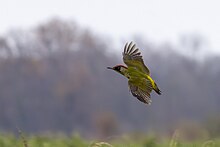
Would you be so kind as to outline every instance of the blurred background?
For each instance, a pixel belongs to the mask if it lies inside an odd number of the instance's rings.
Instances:
[[[40,0],[36,1],[24,0],[16,1],[1,1],[0,10],[0,126],[0,132],[17,132],[16,125],[24,132],[33,134],[50,132],[71,134],[76,132],[87,138],[104,138],[129,133],[135,133],[172,134],[175,129],[182,130],[182,135],[191,139],[198,138],[220,137],[220,91],[220,36],[219,1],[184,0],[186,1],[164,0],[123,0],[119,1],[115,0],[80,0]],[[120,75],[106,69],[107,66],[112,66],[123,63],[121,54],[125,43],[133,40],[142,52],[146,64],[149,68],[153,77],[162,91],[162,96],[152,93],[152,106],[147,106],[140,102],[129,93],[126,79]]]

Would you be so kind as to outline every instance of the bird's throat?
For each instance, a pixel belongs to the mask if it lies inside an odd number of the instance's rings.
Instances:
[[[128,78],[129,80],[130,77],[127,69],[124,69],[120,71],[122,75]]]

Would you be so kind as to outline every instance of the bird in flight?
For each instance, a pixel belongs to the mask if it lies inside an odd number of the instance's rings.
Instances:
[[[158,87],[154,80],[150,77],[150,73],[149,69],[145,65],[140,52],[139,50],[133,42],[131,42],[125,44],[123,55],[123,60],[127,67],[123,65],[117,65],[113,67],[108,67],[106,68],[111,69],[121,74],[127,78],[128,80],[128,85],[132,95],[142,102],[146,104],[151,104],[151,98],[150,93],[151,93],[153,89],[157,94],[161,95],[161,92]]]

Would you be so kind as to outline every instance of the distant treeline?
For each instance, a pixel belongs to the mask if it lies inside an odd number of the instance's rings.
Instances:
[[[37,133],[42,132],[61,132],[71,133],[76,131],[88,136],[106,136],[123,132],[132,131],[146,131],[150,130],[159,131],[166,131],[177,128],[182,122],[190,120],[201,125],[214,122],[214,130],[212,125],[207,125],[211,135],[220,134],[216,129],[220,129],[220,118],[219,114],[220,110],[220,56],[210,56],[205,58],[202,62],[198,61],[195,53],[195,58],[183,56],[171,46],[163,45],[155,47],[151,44],[140,39],[134,39],[143,54],[145,62],[149,67],[153,77],[156,81],[162,92],[161,96],[152,93],[152,106],[147,106],[141,103],[130,95],[127,85],[127,80],[121,76],[113,72],[106,69],[106,67],[122,63],[121,52],[112,53],[113,47],[112,43],[106,39],[107,37],[98,35],[86,29],[81,28],[76,23],[55,19],[30,30],[13,30],[4,36],[0,37],[0,130],[7,131],[16,131],[16,126],[18,126],[25,132]],[[123,49],[124,42],[120,48]]]

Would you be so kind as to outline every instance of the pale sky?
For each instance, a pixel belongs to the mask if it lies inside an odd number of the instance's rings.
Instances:
[[[0,0],[0,34],[3,34],[13,28],[19,28],[28,29],[35,26],[40,23],[44,22],[51,18],[56,17],[75,20],[78,23],[83,26],[91,28],[95,32],[108,35],[116,41],[136,34],[140,34],[150,40],[156,43],[169,42],[174,44],[177,43],[181,35],[186,34],[192,34],[194,33],[199,34],[205,37],[209,43],[212,50],[220,53],[220,0]]]

